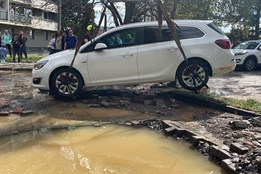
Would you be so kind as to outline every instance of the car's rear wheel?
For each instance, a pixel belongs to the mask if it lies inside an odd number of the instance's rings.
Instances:
[[[203,62],[195,60],[191,60],[193,61],[188,61],[187,63],[183,63],[179,68],[177,73],[177,77],[179,82],[182,87],[188,90],[193,90],[191,91],[199,90],[204,87],[207,83],[209,79],[209,72],[207,67]]]
[[[243,65],[245,70],[250,71],[252,71],[256,69],[257,63],[255,58],[254,57],[250,57],[245,60]]]
[[[51,82],[51,93],[56,96],[69,97],[76,97],[81,93],[83,86],[83,81],[79,73],[73,69],[69,68],[64,68],[57,70],[52,77]]]

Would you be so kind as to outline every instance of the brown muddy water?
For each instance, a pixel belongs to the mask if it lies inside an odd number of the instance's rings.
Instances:
[[[83,174],[172,174],[218,174],[223,173],[219,167],[213,164],[196,152],[190,149],[188,144],[166,137],[159,133],[145,129],[134,129],[129,127],[119,126],[108,125],[97,128],[91,127],[79,128],[72,130],[58,130],[43,134],[37,132],[33,132],[7,137],[1,137],[0,144],[0,173],[7,174],[7,173],[14,174],[28,173],[31,174],[64,174],[68,173]]]

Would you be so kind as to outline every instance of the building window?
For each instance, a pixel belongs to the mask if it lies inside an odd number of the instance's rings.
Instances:
[[[34,34],[35,31],[34,30],[30,30],[30,39],[34,40],[35,38],[35,32]]]
[[[48,42],[49,38],[49,34],[47,30],[45,33],[45,38]]]
[[[48,19],[48,13],[46,12],[44,12],[44,19]]]
[[[32,15],[36,17],[42,17],[42,11],[38,9],[35,9],[35,7],[32,11]]]

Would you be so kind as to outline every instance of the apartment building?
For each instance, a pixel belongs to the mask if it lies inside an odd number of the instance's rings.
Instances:
[[[58,31],[59,16],[58,11],[58,6],[55,1],[47,0],[0,0],[0,30],[3,34],[4,29],[8,29],[11,36],[15,33],[20,33],[18,32],[23,31],[28,39],[27,44],[28,52],[41,52],[45,51],[52,33]]]

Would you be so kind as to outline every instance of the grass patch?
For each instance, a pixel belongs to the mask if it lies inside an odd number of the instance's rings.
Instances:
[[[242,100],[235,99],[223,97],[215,96],[212,98],[217,102],[228,105],[239,108],[252,111],[259,113],[261,113],[261,103],[252,99]]]
[[[42,58],[46,56],[32,55],[28,55],[28,63],[34,63],[41,59]],[[10,55],[7,55],[6,60],[6,62],[11,62],[9,63],[13,62],[13,58],[10,58]],[[23,55],[23,58],[21,60],[22,63],[26,63],[27,61]],[[16,63],[18,60],[18,56],[16,56]]]
[[[234,107],[250,111],[261,114],[261,103],[257,101],[252,99],[242,100],[230,98],[219,96],[212,92],[206,94],[204,93],[194,94],[194,93],[182,90],[175,90],[176,93],[179,93],[188,96],[192,96],[195,98],[197,98],[205,101],[214,102],[218,104],[220,104]]]

